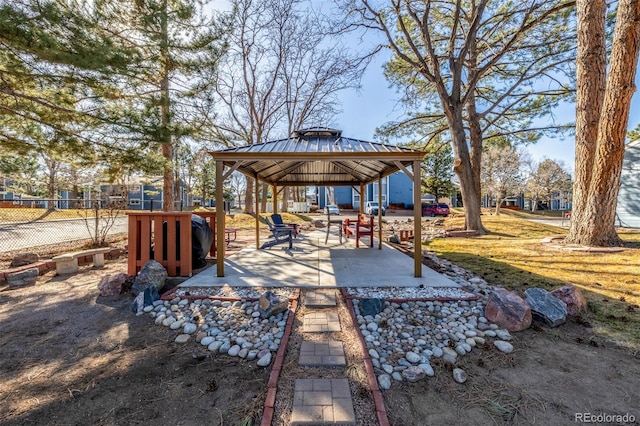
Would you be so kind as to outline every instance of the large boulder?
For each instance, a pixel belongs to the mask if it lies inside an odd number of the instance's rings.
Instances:
[[[153,260],[149,260],[143,267],[135,279],[131,289],[133,295],[136,296],[147,288],[151,288],[152,287],[156,289],[157,293],[160,293],[165,284],[165,281],[168,275],[166,269],[159,263]]]
[[[509,331],[520,331],[530,327],[532,320],[532,316],[531,309],[524,300],[515,293],[508,291],[504,289],[498,288],[491,293],[485,306],[485,318],[503,328]]]
[[[572,316],[580,314],[582,312],[586,312],[587,308],[587,301],[580,289],[572,284],[567,286],[564,286],[552,291],[551,294],[565,303],[567,307],[567,313]]]
[[[368,316],[366,315],[374,316],[378,314],[383,311],[384,307],[384,299],[376,298],[367,298],[360,301],[360,312],[362,316]]]
[[[103,276],[98,284],[98,288],[101,296],[112,296],[121,294],[123,291],[123,287],[124,283],[128,280],[133,279],[133,276],[123,272]]]
[[[38,254],[32,253],[19,253],[14,256],[11,261],[10,266],[12,268],[28,265],[38,262],[39,258]]]
[[[530,288],[525,291],[525,300],[531,308],[532,314],[534,319],[552,327],[555,327],[562,324],[566,321],[567,313],[567,307],[565,303],[547,291],[541,288]]]
[[[36,267],[22,271],[8,274],[6,278],[9,288],[28,286],[35,285],[39,275],[39,271]]]
[[[267,318],[271,316],[276,315],[288,309],[288,299],[281,300],[274,292],[270,291],[266,291],[259,299],[259,310],[261,318]]]

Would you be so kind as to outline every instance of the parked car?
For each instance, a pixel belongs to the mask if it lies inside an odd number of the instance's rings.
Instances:
[[[429,216],[433,217],[438,216],[447,216],[451,213],[448,205],[443,203],[426,203],[422,205],[422,216]]]
[[[378,202],[370,201],[369,201],[365,204],[365,208],[364,211],[366,214],[373,215],[378,215],[378,210],[379,206]],[[386,213],[386,210],[384,206],[384,204],[381,209],[381,213],[383,217]]]
[[[326,205],[325,208],[325,213],[327,214],[336,215],[340,215],[340,211],[338,207],[335,205]]]

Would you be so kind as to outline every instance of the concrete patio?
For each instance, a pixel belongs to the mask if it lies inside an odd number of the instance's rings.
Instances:
[[[180,288],[197,287],[219,287],[223,286],[244,287],[293,287],[316,288],[357,287],[417,287],[421,285],[428,287],[460,287],[455,282],[423,265],[421,278],[414,277],[414,263],[412,258],[385,244],[381,250],[377,249],[377,243],[371,248],[362,243],[366,238],[361,241],[360,248],[356,248],[354,238],[340,242],[337,234],[331,233],[325,246],[326,231],[313,231],[295,238],[292,250],[285,244],[277,245],[264,250],[258,250],[252,245],[225,259],[225,277],[216,277],[216,267],[211,267],[180,284]]]

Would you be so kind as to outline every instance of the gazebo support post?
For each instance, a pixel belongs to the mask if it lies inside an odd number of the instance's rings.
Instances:
[[[225,240],[224,199],[223,183],[224,179],[223,171],[224,167],[224,163],[218,160],[215,165],[216,181],[216,231],[217,237],[216,242],[216,255],[217,277],[224,277]]]
[[[378,245],[378,249],[381,250],[382,248],[382,207],[383,209],[382,200],[382,178],[380,174],[378,177],[378,207],[379,205],[378,212],[378,238],[379,242]]]
[[[359,212],[360,214],[364,213],[364,202],[365,204],[364,197],[365,193],[364,188],[365,188],[364,183],[360,182],[360,197]]]
[[[255,177],[254,175],[255,184],[254,188],[255,194],[255,203],[254,207],[255,217],[256,242],[256,248],[260,248],[260,236],[259,227],[260,223],[259,216],[259,209],[260,205],[259,196],[259,189],[260,185],[257,174]]]
[[[273,187],[273,214],[278,213],[277,203],[278,195],[278,188],[276,184],[274,184]]]
[[[422,253],[421,244],[422,240],[421,235],[421,215],[422,211],[421,206],[421,161],[414,159],[412,168],[413,176],[413,188],[414,220],[414,277],[422,277]]]

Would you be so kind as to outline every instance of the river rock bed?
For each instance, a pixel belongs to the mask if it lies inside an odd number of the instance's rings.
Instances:
[[[145,307],[144,311],[154,318],[156,325],[168,327],[181,333],[176,337],[176,343],[185,343],[194,340],[213,353],[219,353],[252,361],[257,360],[258,365],[264,367],[271,363],[272,353],[278,350],[284,332],[289,311],[284,312],[262,319],[259,303],[242,300],[233,302],[229,301],[214,300],[207,298],[192,300],[176,297],[170,301],[157,300],[151,305]]]
[[[280,288],[248,287],[233,287],[227,285],[220,287],[178,287],[172,296],[177,297],[203,297],[220,298],[257,299],[267,291],[272,291],[281,299],[293,297],[295,292],[294,288]]]
[[[449,287],[373,287],[365,288],[359,287],[357,288],[347,288],[348,294],[355,298],[369,298],[392,299],[468,299],[477,298],[477,295],[459,288]]]
[[[484,305],[482,300],[438,301],[410,301],[399,303],[385,301],[380,312],[374,315],[361,315],[361,300],[353,300],[357,320],[381,388],[388,389],[393,381],[415,381],[424,376],[431,376],[435,374],[431,364],[431,359],[440,358],[454,365],[460,356],[470,353],[474,347],[484,345],[489,338],[497,338],[494,344],[497,349],[506,353],[512,352],[513,346],[506,341],[512,338],[509,332],[491,323],[483,316]],[[415,367],[421,368],[425,374],[417,376]]]

